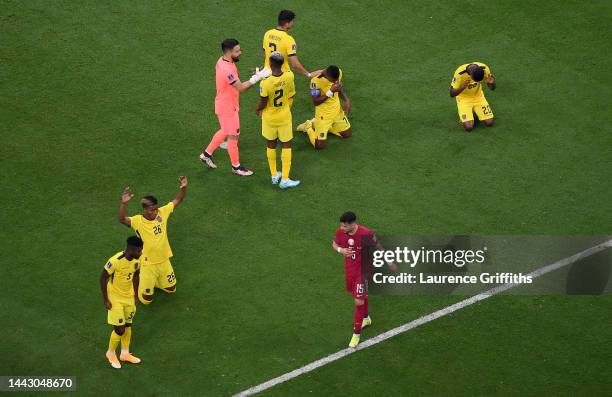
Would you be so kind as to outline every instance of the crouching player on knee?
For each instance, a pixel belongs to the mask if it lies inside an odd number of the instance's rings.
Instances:
[[[488,127],[492,127],[494,123],[494,115],[489,104],[486,99],[483,91],[481,82],[485,81],[490,90],[495,90],[496,86],[496,78],[491,72],[488,66],[479,62],[475,62],[459,66],[454,73],[450,89],[450,96],[456,99],[459,118],[465,131],[469,132],[473,130],[475,124],[474,117],[475,113],[478,119]]]
[[[139,282],[140,260],[143,248],[143,241],[136,236],[132,236],[127,239],[127,245],[126,249],[109,258],[100,276],[100,283],[104,304],[107,310],[107,322],[114,327],[111,334],[106,357],[113,368],[121,368],[121,361],[137,364],[142,361],[131,354],[129,348],[132,332],[132,323],[136,310],[136,302],[135,293],[138,289]],[[121,352],[119,360],[116,355],[116,349],[119,343],[121,344]]]
[[[144,304],[150,304],[153,299],[155,287],[169,293],[174,293],[176,289],[176,277],[170,259],[173,255],[168,239],[167,228],[169,219],[175,208],[179,206],[186,194],[188,182],[186,177],[182,176],[178,178],[180,187],[177,196],[166,205],[159,207],[157,198],[150,196],[143,197],[140,202],[143,209],[142,214],[126,217],[125,212],[126,205],[134,196],[128,186],[123,192],[117,220],[125,225],[132,228],[135,232],[144,242],[143,255],[138,293],[139,300]]]
[[[351,126],[348,117],[351,107],[351,102],[344,90],[342,83],[343,74],[341,69],[334,65],[331,65],[322,72],[311,79],[311,95],[315,108],[315,117],[297,126],[296,130],[307,134],[310,142],[314,148],[318,150],[323,149],[326,145],[328,133],[344,138],[352,136]],[[345,105],[341,105],[341,99]]]

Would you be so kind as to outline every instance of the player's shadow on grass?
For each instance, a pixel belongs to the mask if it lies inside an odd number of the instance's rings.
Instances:
[[[604,293],[612,292],[612,286],[610,285],[610,277],[612,266],[612,249],[608,249],[590,256],[572,264],[568,272],[566,282],[566,290],[567,294],[576,295],[600,295]]]

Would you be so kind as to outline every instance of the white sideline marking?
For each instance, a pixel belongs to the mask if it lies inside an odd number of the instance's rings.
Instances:
[[[444,316],[517,286],[522,284],[516,284],[508,283],[493,288],[489,290],[466,299],[392,329],[360,343],[356,349],[350,348],[346,348],[337,352],[292,371],[245,390],[235,395],[234,397],[243,396],[249,396],[260,392],[323,366],[355,352],[369,347],[384,341],[397,335]],[[526,275],[536,278],[604,250],[612,247],[612,239],[600,244],[536,270]]]

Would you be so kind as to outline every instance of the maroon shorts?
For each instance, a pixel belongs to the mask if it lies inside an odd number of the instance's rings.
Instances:
[[[353,297],[357,299],[361,299],[367,296],[367,280],[365,280],[359,275],[352,275],[346,274],[345,283],[346,281],[346,291],[353,295]]]

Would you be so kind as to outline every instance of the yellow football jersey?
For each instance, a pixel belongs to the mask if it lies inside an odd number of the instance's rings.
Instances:
[[[459,66],[456,70],[452,79],[451,86],[456,89],[462,87],[469,79],[470,81],[469,86],[456,97],[457,100],[467,99],[472,100],[479,100],[485,97],[482,88],[482,84],[485,80],[485,79],[491,75],[489,67],[483,63],[479,62],[472,62]],[[471,78],[466,69],[469,64],[474,64],[484,69],[484,76],[482,82],[477,82],[471,81]]]
[[[265,67],[270,68],[269,59],[272,52],[277,51],[281,53],[284,57],[284,62],[281,68],[283,72],[290,71],[289,58],[291,56],[295,56],[297,51],[296,43],[292,36],[291,36],[285,31],[276,28],[268,30],[264,35],[263,42],[263,47],[265,55]]]
[[[127,298],[134,298],[133,278],[135,273],[140,267],[140,260],[138,259],[127,260],[122,251],[109,258],[104,268],[111,277],[108,282],[108,293]]]
[[[273,126],[277,126],[292,122],[292,117],[290,108],[291,104],[291,99],[295,94],[294,74],[290,71],[287,71],[278,76],[271,75],[260,83],[260,96],[268,99],[267,105],[262,112],[262,120]]]
[[[130,217],[131,227],[142,240],[144,244],[143,249],[144,264],[157,264],[165,261],[173,255],[169,244],[167,232],[167,222],[174,209],[174,204],[171,202],[164,206],[157,209],[159,210],[156,218],[152,221],[148,220],[142,215],[137,215]]]
[[[315,117],[317,118],[322,117],[326,119],[334,119],[342,110],[339,97],[339,93],[335,92],[333,96],[327,99],[322,103],[315,107]],[[311,79],[311,96],[320,96],[328,91],[332,87],[333,83],[326,78],[322,74]],[[339,80],[337,81],[341,82],[343,77],[343,73],[340,69]]]

